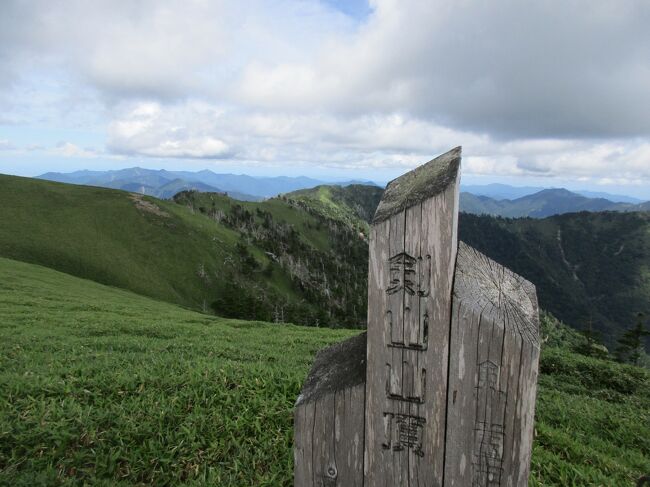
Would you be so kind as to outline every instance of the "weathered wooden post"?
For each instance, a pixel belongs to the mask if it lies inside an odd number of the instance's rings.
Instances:
[[[319,352],[297,403],[295,414],[295,487],[452,486],[467,487],[526,486],[529,471],[539,350],[537,301],[533,285],[457,240],[460,152],[459,147],[389,183],[375,215],[370,241],[368,332]]]

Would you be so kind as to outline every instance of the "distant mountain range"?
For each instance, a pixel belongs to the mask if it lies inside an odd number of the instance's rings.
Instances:
[[[206,170],[196,172],[184,171],[150,170],[136,167],[127,169],[106,171],[79,171],[68,173],[46,173],[37,178],[53,181],[118,189],[168,200],[180,192],[192,190],[200,192],[223,193],[234,199],[245,201],[259,201],[282,194],[323,186],[331,183],[303,176],[293,177],[256,177],[245,175],[221,174]],[[635,198],[605,193],[587,192],[581,194],[563,189],[549,189],[533,187],[516,187],[503,184],[461,186],[461,211],[474,214],[508,217],[525,217],[542,218],[553,215],[583,211],[650,211],[650,202],[643,203]],[[343,187],[355,184],[366,185],[381,191],[375,184],[364,181],[348,181],[335,184]]]
[[[543,189],[541,191],[514,199],[502,199],[498,200],[487,196],[472,194],[468,192],[461,193],[460,202],[461,211],[474,214],[508,217],[525,217],[542,218],[554,215],[584,211],[596,212],[605,211],[650,211],[650,202],[636,204],[630,203],[615,202],[602,198],[591,198],[563,189]]]
[[[97,171],[82,170],[69,173],[49,172],[36,177],[40,179],[66,183],[86,185],[117,189],[168,199],[181,191],[190,190],[205,192],[226,193],[234,199],[246,201],[259,201],[279,194],[312,187],[328,183],[324,181],[301,176],[295,177],[255,177],[246,175],[220,174],[207,170],[195,172],[181,171],[153,170],[135,167],[121,170]],[[356,183],[373,184],[366,181],[347,181],[337,184],[343,186]]]
[[[500,200],[507,199],[512,200],[537,193],[546,189],[559,189],[557,188],[533,187],[522,187],[514,186],[498,183],[483,185],[461,185],[461,191],[469,193],[478,196],[486,196],[493,199]],[[601,198],[616,202],[636,204],[642,203],[643,200],[633,197],[603,192],[598,192],[583,190],[572,190],[572,192],[589,198]]]

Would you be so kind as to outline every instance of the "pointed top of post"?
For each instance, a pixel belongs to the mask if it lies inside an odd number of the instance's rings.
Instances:
[[[444,191],[448,187],[458,178],[461,159],[461,147],[459,146],[419,167],[389,182],[374,216],[373,224],[379,223],[400,212]]]

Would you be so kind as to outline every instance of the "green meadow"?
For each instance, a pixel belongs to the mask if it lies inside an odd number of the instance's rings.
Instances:
[[[23,486],[48,485],[149,485],[288,486],[292,484],[292,407],[317,349],[352,336],[356,331],[230,320],[209,316],[35,265],[0,258],[0,485]],[[535,441],[530,485],[559,486],[582,485],[629,486],[643,473],[650,472],[650,374],[643,369],[580,356],[566,348],[576,334],[545,316],[543,334],[548,341],[542,354]]]

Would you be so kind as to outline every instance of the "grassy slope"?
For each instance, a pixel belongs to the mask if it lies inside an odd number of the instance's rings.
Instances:
[[[353,334],[349,331],[310,328],[214,318],[30,264],[0,258],[0,485],[51,485],[66,479],[87,480],[93,484],[117,481],[161,484],[192,480],[212,485],[288,485],[291,474],[292,407],[316,350]]]
[[[99,282],[132,290],[138,293],[191,307],[199,307],[216,288],[217,282],[208,283],[198,277],[197,272],[201,264],[215,271],[221,268],[225,256],[231,254],[237,237],[235,233],[171,203],[148,198],[142,200],[160,209],[167,216],[162,216],[137,205],[131,194],[121,191],[83,186],[78,186],[0,175],[0,207],[3,215],[0,230],[0,256],[45,265],[67,273]]]
[[[248,486],[292,484],[292,407],[316,350],[352,335],[351,331],[309,328],[214,318],[30,264],[0,258],[0,485],[76,484],[85,481],[93,485],[169,484],[183,482],[199,485]],[[531,485],[632,485],[633,479],[650,470],[650,377],[645,371],[576,355],[564,349],[549,346],[542,355],[540,383]],[[549,326],[548,319],[544,333],[552,344],[565,343],[567,329]]]
[[[249,239],[245,245],[258,264],[254,272],[242,272],[236,245],[240,241],[240,233],[184,205],[147,197],[136,199],[134,195],[121,191],[0,175],[0,205],[3,223],[0,227],[0,256],[43,265],[74,275],[196,309],[210,309],[210,305],[230,285],[233,278],[254,297],[277,294],[287,301],[310,307],[286,270],[273,263],[264,250]],[[257,207],[270,212],[274,220],[294,227],[306,247],[325,252],[331,247],[327,226],[320,225],[317,218],[286,202],[276,200],[260,203],[237,202],[221,195],[209,195],[226,211],[237,203],[254,212]]]
[[[358,229],[368,233],[368,227],[367,223],[371,221],[383,193],[383,188],[367,185],[350,185],[345,187],[325,185],[309,189],[294,191],[283,196],[287,198],[305,203],[318,212],[332,219],[343,221]]]

